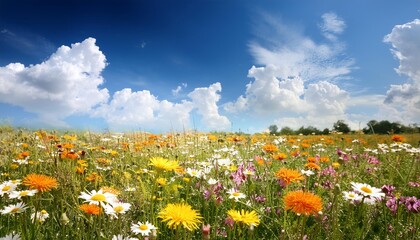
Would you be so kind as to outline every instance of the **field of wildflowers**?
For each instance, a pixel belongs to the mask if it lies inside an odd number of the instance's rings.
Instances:
[[[0,239],[239,239],[419,239],[420,183],[420,135],[363,135],[281,136],[234,134],[177,133],[157,135],[145,133],[101,134],[88,132],[78,133],[46,131],[33,131],[1,127],[0,135]]]

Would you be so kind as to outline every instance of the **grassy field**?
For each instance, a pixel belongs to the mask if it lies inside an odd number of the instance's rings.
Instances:
[[[419,239],[420,183],[420,135],[338,135],[316,136],[271,136],[264,134],[246,135],[234,134],[176,133],[161,135],[142,133],[115,134],[111,133],[32,131],[2,127],[0,133],[0,238],[7,239],[237,239]]]

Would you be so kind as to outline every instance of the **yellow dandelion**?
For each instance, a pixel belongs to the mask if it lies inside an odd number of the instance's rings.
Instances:
[[[180,225],[190,231],[194,230],[198,228],[202,218],[199,213],[195,210],[189,205],[184,203],[177,203],[173,204],[169,204],[163,209],[158,213],[158,218],[162,218],[162,222],[166,222],[166,223],[169,228],[175,229]]]
[[[260,222],[260,220],[257,214],[254,210],[250,211],[251,212],[241,209],[243,210],[238,211],[233,209],[228,211],[228,215],[236,222],[245,224],[249,226],[258,226]]]
[[[158,170],[169,171],[173,171],[178,169],[179,167],[178,161],[175,161],[167,159],[160,157],[154,157],[150,159],[150,165],[154,167]]]

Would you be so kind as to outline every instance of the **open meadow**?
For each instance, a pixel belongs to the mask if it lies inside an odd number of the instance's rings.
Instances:
[[[420,150],[419,146],[420,134],[404,135],[372,135],[354,134],[348,135],[272,136],[267,134],[199,133],[172,133],[157,135],[139,132],[121,134],[113,133],[34,131],[2,127],[0,133],[0,239],[220,239],[420,239]]]

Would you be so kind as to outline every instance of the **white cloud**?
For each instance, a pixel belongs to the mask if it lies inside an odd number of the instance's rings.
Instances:
[[[219,114],[217,103],[220,99],[220,95],[219,93],[222,89],[221,84],[218,82],[211,85],[207,88],[197,88],[192,91],[188,95],[192,100],[194,107],[197,108],[198,113],[201,115],[203,124],[209,129],[218,130],[228,130],[231,124],[228,118]]]
[[[325,116],[325,115],[342,116],[345,112],[347,104],[349,97],[347,92],[341,89],[336,85],[325,81],[321,81],[313,84],[309,84],[305,92],[305,99],[307,104],[311,106],[309,113],[310,115],[314,115]]]
[[[267,31],[264,36],[259,35],[263,42],[268,43],[264,45],[254,41],[249,44],[251,53],[258,64],[267,65],[276,65],[279,69],[279,77],[286,79],[288,76],[300,76],[304,81],[333,80],[341,79],[349,74],[355,62],[351,59],[344,57],[344,44],[338,41],[327,43],[316,43],[299,31],[291,27],[279,20],[275,20],[270,16],[264,16],[265,23],[264,27],[271,29],[271,31]],[[336,27],[328,26],[327,30],[338,32],[342,28]]]
[[[400,111],[400,114],[404,115],[407,121],[420,121],[420,43],[420,19],[416,19],[411,22],[406,23],[401,25],[397,25],[392,29],[391,33],[385,36],[384,42],[391,43],[393,48],[391,50],[394,56],[398,59],[400,64],[397,69],[395,69],[398,74],[408,76],[408,82],[400,85],[391,85],[384,103]]]
[[[328,39],[332,41],[336,41],[337,39],[337,34],[341,34],[344,30],[346,26],[345,22],[334,13],[330,12],[331,13],[326,13],[322,15],[323,23],[319,25],[324,36]]]
[[[304,91],[303,80],[298,77],[290,77],[286,79],[281,79],[276,76],[281,75],[281,69],[280,69],[273,65],[267,65],[269,66],[256,68],[254,65],[249,71],[247,76],[252,77],[256,80],[248,84],[247,83],[245,96],[240,96],[235,103],[229,103],[225,106],[225,110],[233,112],[236,112],[240,110],[249,110],[254,111],[258,114],[268,115],[274,112],[285,111],[289,109],[294,109],[294,111],[300,112],[305,110],[305,105],[301,97]]]
[[[22,107],[25,111],[37,114],[41,120],[52,125],[65,126],[63,120],[67,117],[76,114],[86,114],[95,106],[106,101],[109,96],[107,89],[100,89],[99,87],[104,81],[101,74],[106,65],[106,58],[95,44],[95,39],[89,38],[80,43],[71,44],[71,47],[65,46],[61,47],[45,61],[40,64],[25,66],[20,63],[12,63],[4,67],[0,67],[0,102],[7,103]]]
[[[325,44],[318,44],[298,31],[296,31],[280,21],[275,21],[269,16],[264,18],[268,27],[274,30],[268,35],[262,36],[264,41],[270,43],[263,46],[255,41],[250,44],[250,50],[256,61],[265,67],[252,67],[247,76],[255,79],[246,85],[246,92],[235,101],[225,104],[225,110],[232,113],[238,113],[246,111],[252,114],[275,117],[280,122],[296,123],[301,126],[308,123],[317,126],[324,126],[331,127],[333,122],[346,118],[346,108],[349,97],[348,93],[332,82],[347,78],[353,66],[353,60],[343,58],[344,44],[336,41]],[[331,12],[322,16],[324,22],[321,27],[322,31],[334,34],[342,33],[345,27],[345,22]]]
[[[134,92],[128,88],[115,92],[110,102],[103,104],[95,110],[92,116],[104,118],[112,129],[127,130],[138,129],[158,131],[173,130],[178,131],[191,128],[191,115],[193,110],[196,109],[200,115],[203,123],[202,130],[225,130],[231,125],[227,117],[219,115],[217,103],[220,98],[219,91],[221,91],[221,83],[215,83],[206,88],[197,88],[188,94],[192,101],[184,100],[180,103],[175,103],[165,100],[160,100],[148,90],[138,91]]]
[[[0,68],[0,102],[10,104],[21,107],[27,112],[35,114],[39,117],[31,122],[57,127],[67,127],[66,118],[75,115],[103,118],[110,128],[116,130],[131,130],[138,129],[160,131],[179,130],[192,128],[190,121],[192,112],[195,108],[200,115],[204,124],[203,129],[208,130],[226,130],[230,125],[228,118],[219,114],[217,103],[220,99],[221,83],[211,84],[208,88],[197,88],[187,95],[193,100],[186,100],[176,103],[165,100],[160,100],[148,90],[136,91],[126,88],[115,92],[111,99],[107,88],[99,88],[105,82],[101,74],[107,65],[105,56],[95,44],[96,40],[92,38],[88,38],[83,42],[61,47],[45,61],[39,64],[26,66],[20,63],[12,63]],[[183,83],[174,90],[174,94],[178,94],[182,89],[187,87],[187,83]]]
[[[188,127],[190,123],[190,112],[193,107],[191,102],[185,101],[181,103],[173,103],[166,100],[161,101],[159,100],[147,90],[133,92],[128,88],[123,89],[123,90],[115,92],[111,101],[97,108],[93,114],[96,117],[103,117],[112,129],[127,130],[137,129],[156,130],[168,130],[172,129],[177,130],[182,130],[183,127]]]
[[[176,89],[171,90],[173,96],[175,96],[175,97],[179,95],[179,94],[182,90],[182,89],[187,87],[187,83],[183,83],[180,85],[178,85]]]

